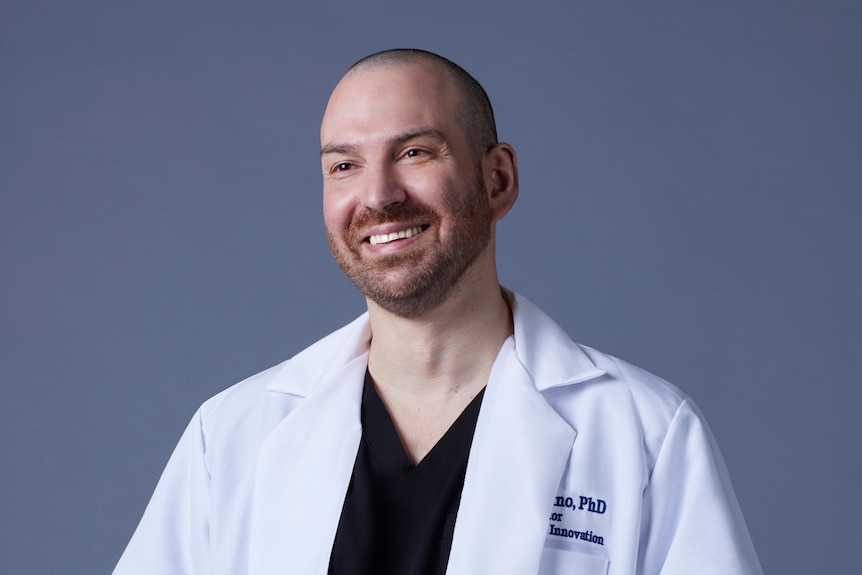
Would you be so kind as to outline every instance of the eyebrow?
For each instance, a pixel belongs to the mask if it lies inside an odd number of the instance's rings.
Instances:
[[[357,149],[357,146],[348,144],[329,144],[322,147],[320,151],[321,156],[328,154],[349,154],[353,152]]]
[[[430,127],[418,127],[401,133],[390,139],[390,142],[397,145],[406,143],[417,138],[428,138],[438,144],[446,143],[447,139],[441,131]],[[329,154],[349,154],[354,153],[358,150],[358,146],[351,144],[328,144],[321,147],[320,154],[321,156]]]

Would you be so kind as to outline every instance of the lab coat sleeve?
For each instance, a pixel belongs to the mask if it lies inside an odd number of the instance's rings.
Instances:
[[[670,425],[645,491],[638,573],[646,575],[763,575],[736,499],[725,464],[714,439],[697,407],[690,400],[684,400]]]
[[[131,540],[114,571],[114,575],[194,575],[208,573],[207,558],[208,541],[209,485],[210,478],[204,458],[205,441],[202,429],[202,416],[199,410],[184,432],[164,471],[142,518]]]

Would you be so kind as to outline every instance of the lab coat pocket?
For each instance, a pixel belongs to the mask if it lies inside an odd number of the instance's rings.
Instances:
[[[538,575],[562,575],[567,574],[576,575],[606,575],[609,567],[609,560],[604,558],[580,552],[544,547]]]

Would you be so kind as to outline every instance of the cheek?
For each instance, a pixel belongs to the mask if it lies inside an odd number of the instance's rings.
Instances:
[[[349,222],[351,213],[348,202],[340,198],[335,194],[324,191],[323,200],[323,215],[326,228],[328,231],[343,230]]]

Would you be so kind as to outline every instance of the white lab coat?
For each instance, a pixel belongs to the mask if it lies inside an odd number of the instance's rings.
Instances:
[[[447,575],[606,574],[729,575],[762,573],[718,449],[697,407],[671,384],[622,361],[574,343],[554,322],[526,299],[511,294],[515,333],[503,345],[493,365],[475,430],[448,566]],[[135,534],[115,570],[114,575],[324,575],[360,440],[360,401],[371,333],[366,314],[285,362],[237,384],[204,403],[189,424],[167,466]]]

